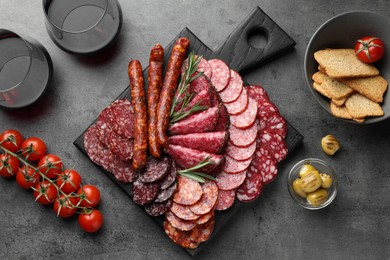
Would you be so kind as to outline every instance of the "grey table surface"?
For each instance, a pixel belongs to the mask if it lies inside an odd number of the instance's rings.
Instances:
[[[54,63],[54,76],[51,87],[44,99],[27,109],[12,111],[0,110],[0,131],[10,128],[18,129],[26,136],[39,136],[48,143],[49,151],[62,157],[67,167],[77,169],[87,182],[101,187],[102,201],[99,207],[105,217],[105,223],[101,231],[92,235],[81,232],[76,219],[67,220],[57,219],[51,208],[40,206],[34,202],[31,192],[21,190],[14,181],[0,179],[0,259],[60,258],[127,259],[188,259],[186,252],[171,242],[160,228],[72,144],[78,136],[96,117],[128,84],[126,68],[130,58],[137,58],[146,66],[150,48],[156,43],[166,45],[186,26],[214,50],[255,7],[259,6],[297,42],[295,49],[264,66],[259,67],[243,76],[248,83],[263,85],[286,119],[304,135],[304,142],[280,166],[278,179],[264,189],[260,199],[243,207],[220,232],[195,258],[200,259],[365,259],[370,258],[383,259],[389,256],[390,228],[390,120],[374,125],[355,125],[336,119],[322,109],[312,96],[304,79],[303,64],[305,50],[311,36],[322,23],[337,14],[353,10],[369,10],[389,17],[390,5],[389,0],[307,1],[303,0],[227,1],[188,0],[140,1],[120,0],[124,17],[123,27],[118,41],[110,51],[90,58],[78,58],[63,52],[54,45],[45,31],[41,0],[0,0],[0,27],[29,35],[40,41],[49,51]],[[315,157],[325,160],[335,168],[339,178],[339,193],[336,199],[328,208],[318,211],[308,211],[295,204],[288,193],[286,182],[288,172],[294,163],[306,157]],[[342,148],[335,156],[330,157],[321,152],[320,139],[330,132],[340,140]]]

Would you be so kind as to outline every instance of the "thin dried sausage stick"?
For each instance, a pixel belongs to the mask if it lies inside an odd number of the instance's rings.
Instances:
[[[134,112],[134,139],[133,156],[132,165],[134,169],[139,170],[145,167],[147,158],[147,118],[146,103],[144,87],[144,81],[143,77],[141,63],[137,60],[131,60],[128,66],[128,73],[130,81],[130,88]]]
[[[157,140],[157,108],[162,84],[164,53],[164,49],[160,44],[156,44],[152,49],[150,55],[149,63],[148,80],[148,92],[147,96],[148,104],[148,137],[149,151],[152,156],[156,158],[161,158],[161,147]]]
[[[168,144],[167,130],[169,125],[170,113],[171,108],[173,99],[178,82],[179,77],[181,72],[181,68],[183,64],[189,44],[189,40],[186,38],[179,38],[173,47],[171,55],[168,63],[166,72],[158,105],[157,112],[157,134],[158,143],[163,146],[167,146]]]

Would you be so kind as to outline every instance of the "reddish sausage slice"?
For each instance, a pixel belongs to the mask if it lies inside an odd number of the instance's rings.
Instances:
[[[217,201],[218,195],[218,188],[215,182],[207,180],[204,184],[201,185],[202,187],[203,194],[200,200],[191,206],[190,209],[192,212],[198,215],[203,215],[211,211],[214,207]]]
[[[177,179],[178,180],[178,184],[177,189],[174,195],[173,196],[173,201],[180,204],[185,205],[191,205],[199,201],[203,193],[202,189],[199,183],[194,180],[184,177],[183,177],[179,175]]]
[[[230,70],[228,66],[222,61],[218,59],[213,59],[208,61],[208,62],[211,67],[212,71],[211,82],[215,88],[218,92],[223,91],[227,86],[230,80]]]
[[[231,116],[230,117],[231,124],[238,128],[243,129],[250,128],[248,127],[252,126],[256,119],[257,112],[258,106],[257,108],[257,103],[253,99],[249,98],[249,102],[248,107],[243,113],[237,115]]]
[[[230,81],[226,88],[223,91],[219,92],[221,99],[223,103],[229,103],[233,102],[237,100],[241,94],[243,90],[243,82],[240,75],[236,72],[232,70],[230,70],[230,74],[231,76]]]

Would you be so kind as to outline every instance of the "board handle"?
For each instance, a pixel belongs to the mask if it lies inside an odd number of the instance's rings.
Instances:
[[[282,29],[266,14],[262,11],[260,7],[257,7],[227,38],[225,42],[212,54],[211,58],[217,58],[225,61],[230,68],[241,73],[272,58],[277,55],[286,50],[292,47],[297,43]],[[253,46],[250,42],[251,37],[255,37],[259,35],[264,38],[266,42],[261,46]]]

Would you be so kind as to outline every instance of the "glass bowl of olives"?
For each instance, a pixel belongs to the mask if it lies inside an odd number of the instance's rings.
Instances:
[[[338,183],[336,175],[333,169],[326,163],[319,159],[313,158],[309,158],[298,162],[291,169],[288,176],[288,189],[291,196],[298,204],[307,209],[314,210],[321,209],[329,205],[335,198],[337,194],[337,185]]]

